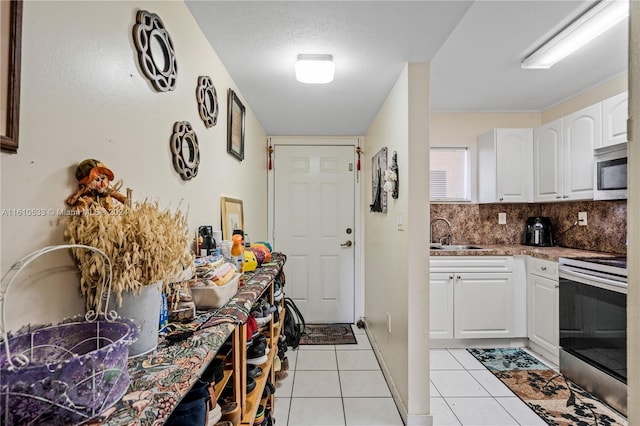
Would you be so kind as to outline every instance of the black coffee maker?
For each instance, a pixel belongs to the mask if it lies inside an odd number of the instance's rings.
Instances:
[[[551,222],[549,217],[529,217],[526,221],[524,232],[523,241],[524,246],[525,245],[546,247],[554,245]]]
[[[208,225],[204,226],[199,226],[199,234],[202,238],[201,251],[200,256],[205,256],[210,255],[215,253],[216,245],[213,235],[212,226]]]

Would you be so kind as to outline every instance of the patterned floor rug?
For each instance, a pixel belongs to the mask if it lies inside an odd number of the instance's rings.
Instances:
[[[305,333],[301,336],[300,345],[319,345],[352,344],[358,344],[350,324],[344,323],[336,323],[334,324],[306,324]]]
[[[549,425],[596,425],[600,426],[627,425],[626,418],[600,401],[592,395],[530,355],[520,348],[506,348],[504,349],[467,349],[470,353],[518,396]]]

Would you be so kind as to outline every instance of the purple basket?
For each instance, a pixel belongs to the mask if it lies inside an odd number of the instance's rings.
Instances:
[[[117,402],[126,392],[130,381],[127,368],[128,348],[137,338],[137,327],[132,321],[108,315],[92,313],[68,319],[56,325],[25,326],[14,335],[4,332],[4,308],[2,314],[2,343],[5,348],[0,354],[0,425],[42,424],[51,425],[63,425],[76,424],[97,416]],[[57,246],[39,251],[34,258],[46,252],[61,248],[78,248],[77,244],[66,246]],[[6,287],[0,288],[0,300],[3,304],[3,295],[15,277],[16,272]],[[33,259],[13,266],[20,270]],[[85,318],[96,317],[93,322]],[[105,309],[109,306],[106,300]]]

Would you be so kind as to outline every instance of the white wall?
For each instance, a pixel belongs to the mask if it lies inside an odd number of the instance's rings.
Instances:
[[[422,425],[431,424],[431,419],[427,416],[430,412],[429,337],[430,324],[429,319],[429,296],[429,202],[429,179],[430,113],[430,71],[429,64],[409,64],[409,143],[407,152],[408,164],[407,188],[408,204],[407,222],[408,242],[407,262],[409,295],[408,308],[408,331],[409,337],[408,358],[409,378],[408,425]]]
[[[238,89],[183,3],[159,1],[95,2],[44,2],[26,1],[24,5],[23,30],[20,148],[17,155],[1,154],[1,209],[64,208],[64,199],[76,189],[77,183],[73,174],[77,164],[85,158],[100,158],[134,193],[134,199],[155,198],[163,205],[188,211],[188,221],[195,234],[198,225],[209,224],[220,228],[220,195],[244,200],[245,227],[253,241],[266,239],[266,135],[247,103],[245,160],[240,162],[226,152],[227,88]],[[82,313],[75,274],[46,272],[41,280],[19,284],[8,296],[9,327],[30,321],[59,320],[61,315]],[[171,36],[177,57],[178,75],[176,91],[157,93],[140,71],[132,38],[132,30],[138,8],[159,14]],[[63,243],[63,227],[56,216],[16,217],[3,215],[1,219],[1,268],[3,275],[13,263],[29,252],[47,245]],[[199,139],[201,159],[198,175],[190,181],[184,182],[173,168],[169,143],[174,121],[190,121]],[[199,117],[195,95],[199,75],[211,75],[217,92],[220,111],[217,126],[207,129]],[[55,262],[43,259],[44,264],[71,264],[68,256],[63,252]]]
[[[397,402],[404,417],[427,414],[429,409],[428,386],[428,308],[428,259],[426,223],[428,223],[428,162],[429,110],[428,105],[429,69],[427,64],[409,64],[402,72],[367,133],[365,141],[365,154],[363,160],[363,205],[365,229],[364,281],[365,285],[365,315],[370,332],[395,389]],[[389,164],[394,150],[398,155],[399,179],[399,196],[396,200],[388,196],[388,213],[370,213],[372,178],[371,158],[383,147],[388,147]],[[387,312],[391,318],[391,334],[387,328]],[[398,231],[397,220],[403,221],[404,230]],[[420,304],[420,313],[414,310],[416,304]]]
[[[640,370],[640,315],[640,265],[637,261],[640,257],[640,109],[640,2],[633,0],[630,4],[630,51],[629,80],[630,106],[629,110],[631,118],[629,148],[630,153],[629,164],[629,188],[627,234],[629,238],[628,259],[636,259],[628,263],[628,296],[627,303],[628,325],[628,347],[627,351],[628,369],[628,425],[640,424]]]
[[[623,92],[628,89],[628,74],[625,74],[602,83],[594,87],[568,99],[542,112],[542,124],[545,124],[586,107]]]

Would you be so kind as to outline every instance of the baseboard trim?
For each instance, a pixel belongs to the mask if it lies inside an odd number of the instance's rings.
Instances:
[[[366,318],[362,318],[365,324],[365,331],[368,337],[377,360],[381,367],[382,372],[391,392],[392,397],[404,424],[408,426],[433,426],[433,419],[432,415],[409,415],[406,407],[400,396],[400,394],[381,355],[379,348],[374,336],[370,331]]]
[[[430,415],[409,415],[406,424],[408,426],[433,426],[433,417]]]
[[[503,338],[461,339],[435,339],[431,338],[429,344],[431,349],[447,349],[454,348],[458,349],[471,348],[484,348],[507,347],[518,348],[527,347],[529,342],[527,338]]]

